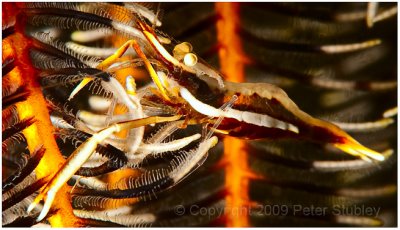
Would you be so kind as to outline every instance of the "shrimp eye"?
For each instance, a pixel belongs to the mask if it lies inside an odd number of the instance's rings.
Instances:
[[[173,54],[174,58],[175,58],[180,61],[184,58],[185,55],[193,50],[193,48],[191,44],[187,42],[183,42],[175,46],[173,50]]]
[[[184,56],[184,60],[183,60],[185,65],[189,66],[193,66],[197,63],[198,59],[196,55],[192,53],[188,53]]]

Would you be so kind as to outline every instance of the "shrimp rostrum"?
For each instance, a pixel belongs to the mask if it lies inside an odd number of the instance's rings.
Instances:
[[[44,200],[44,205],[38,219],[43,219],[49,212],[58,190],[72,178],[77,178],[89,188],[85,190],[76,188],[74,192],[80,195],[89,195],[91,190],[110,198],[139,198],[155,192],[167,189],[175,185],[203,163],[209,149],[217,144],[216,134],[248,139],[262,139],[274,140],[284,138],[298,139],[331,145],[349,154],[367,161],[385,161],[385,156],[362,145],[340,128],[332,123],[315,118],[302,111],[288,96],[283,90],[274,85],[263,83],[235,83],[223,81],[223,76],[194,54],[192,46],[186,42],[177,44],[154,29],[149,23],[161,24],[155,16],[113,5],[104,4],[104,7],[118,8],[125,17],[118,17],[95,11],[88,5],[83,4],[78,7],[71,4],[62,14],[77,13],[75,26],[92,25],[89,20],[94,20],[102,30],[90,31],[88,27],[78,33],[112,33],[127,37],[126,42],[119,48],[111,51],[107,48],[94,50],[71,44],[64,44],[45,34],[33,34],[30,39],[37,52],[31,55],[40,55],[52,63],[59,61],[57,66],[50,64],[36,63],[42,70],[42,78],[45,83],[54,81],[79,82],[70,95],[69,100],[75,100],[86,86],[96,83],[109,97],[94,97],[96,107],[104,103],[107,112],[101,115],[78,109],[61,116],[52,116],[53,124],[58,128],[60,136],[69,137],[73,136],[78,146],[58,171],[50,179],[30,206],[28,211],[32,210],[40,201]],[[102,173],[114,171],[124,167],[139,168],[147,156],[162,156],[163,153],[186,149],[181,155],[175,157],[167,168],[149,170],[136,177],[127,179],[124,186],[113,185],[91,178]],[[51,14],[50,9],[68,7],[62,4],[56,5],[44,3],[44,5],[30,5],[22,10],[30,17],[34,17],[36,24],[53,23],[56,27],[61,25],[63,15],[57,16],[59,20],[46,21],[44,14]],[[194,125],[200,125],[206,128],[205,132],[166,142],[164,141],[175,131]],[[121,76],[121,71],[129,69],[143,69],[154,83],[136,89],[136,76],[126,75]],[[104,162],[101,166],[85,167],[94,159],[103,159],[105,155],[109,159],[116,158],[121,162],[118,166]],[[164,123],[163,127],[147,140],[144,137],[145,129],[158,123]],[[88,58],[93,51],[96,55],[102,54],[106,59]],[[62,113],[62,108],[55,103],[53,106],[58,114]],[[116,113],[116,107],[126,108],[123,113]],[[82,37],[76,32],[72,38],[78,41]],[[67,55],[71,62],[62,61]],[[87,17],[88,13],[93,13],[96,17]],[[186,150],[196,142],[192,149]]]

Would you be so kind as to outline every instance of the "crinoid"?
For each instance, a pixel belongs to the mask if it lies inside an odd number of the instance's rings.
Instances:
[[[102,226],[363,226],[396,226],[396,159],[395,148],[397,137],[395,126],[397,81],[396,76],[396,4],[360,3],[289,3],[189,3],[181,4],[95,3],[3,3],[2,157],[3,161],[3,226],[30,226],[40,224],[69,227]]]

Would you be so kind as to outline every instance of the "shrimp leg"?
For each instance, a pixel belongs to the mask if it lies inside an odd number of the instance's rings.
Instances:
[[[45,203],[41,212],[38,218],[38,222],[46,216],[49,211],[57,193],[59,190],[90,157],[98,145],[108,137],[114,133],[122,130],[126,130],[146,125],[164,122],[177,121],[182,116],[176,115],[178,116],[164,117],[150,117],[126,122],[115,124],[95,134],[78,147],[71,155],[60,169],[45,186],[38,196],[35,199],[28,208],[28,213],[32,211],[42,199],[45,199]]]
[[[161,92],[162,96],[167,100],[170,100],[167,94],[166,90],[162,84],[156,72],[149,61],[146,56],[141,49],[137,41],[133,39],[126,42],[112,55],[107,58],[96,67],[97,69],[104,70],[111,66],[119,58],[126,52],[129,47],[132,47],[143,61],[153,81]],[[93,80],[92,78],[86,76],[80,83],[72,92],[69,99],[73,98],[82,88]]]

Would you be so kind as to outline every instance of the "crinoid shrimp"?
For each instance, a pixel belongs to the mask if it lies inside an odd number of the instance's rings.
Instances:
[[[390,62],[394,42],[391,34],[397,7],[392,4],[364,3],[311,4],[249,3],[144,4],[134,3],[81,3],[42,2],[38,3],[3,3],[3,113],[3,226],[41,226],[65,227],[104,226],[108,227],[175,226],[224,226],[235,227],[258,226],[367,226],[392,225],[392,205],[381,206],[387,214],[378,213],[357,215],[347,210],[361,206],[375,211],[378,201],[390,199],[396,194],[396,184],[391,176],[381,181],[382,175],[390,175],[395,167],[394,126],[397,109],[393,97],[398,81],[392,78],[397,63]],[[306,211],[314,206],[326,211],[319,215],[308,215]],[[217,55],[219,59],[219,66],[212,62]],[[383,98],[389,98],[384,104],[376,103]],[[386,63],[385,70],[375,66]],[[387,75],[386,79],[375,78],[383,74]],[[381,140],[377,145],[371,137]],[[256,17],[267,17],[260,22]]]

